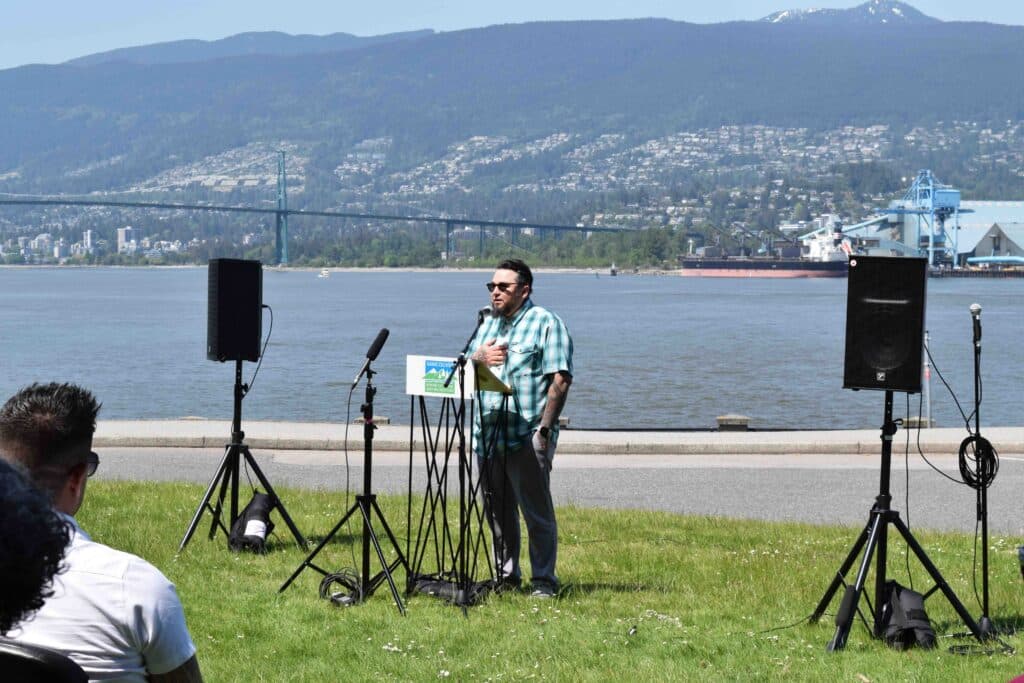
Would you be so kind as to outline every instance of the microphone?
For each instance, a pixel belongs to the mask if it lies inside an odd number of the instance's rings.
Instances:
[[[351,386],[355,387],[358,383],[360,379],[367,371],[371,362],[375,360],[385,343],[389,335],[389,330],[386,328],[382,328],[370,346],[367,352],[365,361],[361,369],[353,381]]]
[[[969,308],[973,321],[974,344],[979,344],[982,337],[980,318],[982,308],[980,304],[976,303],[972,303]]]
[[[478,324],[482,324],[485,318],[490,317],[494,317],[496,312],[492,305],[489,304],[482,308],[478,312]]]

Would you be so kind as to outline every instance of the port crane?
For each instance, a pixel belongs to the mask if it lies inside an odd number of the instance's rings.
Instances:
[[[841,228],[841,233],[865,239],[876,239],[878,247],[898,252],[904,255],[927,256],[929,267],[948,262],[955,268],[959,268],[958,249],[959,216],[973,210],[961,208],[960,191],[938,181],[929,169],[920,170],[911,186],[900,200],[893,201],[888,208],[879,210],[877,215],[859,223]],[[899,225],[900,239],[885,238],[879,233]],[[801,236],[800,239],[808,239],[830,228],[824,227]]]
[[[959,267],[957,238],[959,230],[959,216],[972,210],[960,208],[961,194],[959,190],[939,182],[929,169],[920,170],[914,181],[901,200],[893,203],[883,212],[891,217],[889,223],[903,223],[903,242],[910,245],[927,256],[929,267],[935,266],[937,259],[951,264],[955,268]],[[915,230],[913,236],[914,241],[909,243],[908,226],[904,216],[913,216]]]

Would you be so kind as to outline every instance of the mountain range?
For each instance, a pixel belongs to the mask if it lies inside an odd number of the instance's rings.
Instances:
[[[389,139],[384,166],[401,169],[443,155],[451,144],[482,134],[524,141],[566,130],[587,140],[614,133],[635,139],[727,124],[760,124],[825,129],[850,124],[885,124],[900,128],[952,120],[992,121],[1024,118],[1024,28],[989,24],[936,21],[902,3],[876,0],[849,10],[777,13],[759,21],[701,25],[657,19],[532,23],[447,32],[423,31],[362,39],[344,34],[323,37],[249,33],[215,42],[185,41],[111,51],[52,66],[34,65],[0,71],[0,192],[86,192],[124,189],[177,166],[254,143],[295,144],[308,151],[310,173],[326,188],[339,161],[367,140]]]
[[[425,37],[436,33],[430,29],[363,37],[345,33],[335,33],[327,35],[292,35],[280,32],[247,32],[212,41],[194,39],[173,41],[104,51],[69,60],[67,64],[87,66],[113,62],[124,62],[138,64],[163,64],[197,62],[228,57],[261,55],[288,56],[334,52],[356,49],[372,45]],[[940,20],[927,16],[905,3],[894,0],[871,0],[849,9],[792,9],[775,12],[760,20],[769,23],[800,23],[817,26],[867,26],[893,24],[907,25],[936,23]]]
[[[346,33],[335,33],[321,36],[313,35],[292,35],[280,32],[248,32],[213,41],[196,40],[183,40],[109,50],[69,60],[67,64],[82,66],[91,66],[113,62],[125,62],[139,64],[161,64],[195,62],[231,57],[261,55],[289,56],[335,52],[357,49],[373,45],[418,38],[431,35],[435,32],[427,29],[423,30],[361,37]]]

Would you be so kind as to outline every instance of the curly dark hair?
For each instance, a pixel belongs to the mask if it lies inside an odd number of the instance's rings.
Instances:
[[[92,393],[77,385],[65,383],[36,383],[21,389],[0,407],[0,450],[8,460],[17,462],[27,469],[33,483],[51,496],[59,489],[69,469],[85,460],[96,425],[96,419],[100,406]]]
[[[32,486],[17,466],[0,458],[0,634],[5,634],[24,619],[34,614],[53,593],[52,580],[62,569],[62,561],[72,533],[70,525],[53,510],[46,496]]]

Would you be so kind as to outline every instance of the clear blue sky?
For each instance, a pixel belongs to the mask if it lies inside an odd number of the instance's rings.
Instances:
[[[813,7],[846,8],[861,4],[861,0],[505,0],[246,0],[55,0],[7,0],[0,16],[0,69],[31,63],[57,63],[83,55],[123,47],[190,38],[212,40],[247,31],[279,30],[289,33],[324,34],[338,32],[367,35],[426,28],[444,31],[526,21],[660,17],[697,23],[758,19],[776,10]],[[949,21],[962,20],[1024,25],[1024,0],[918,0],[907,3],[930,16]]]

